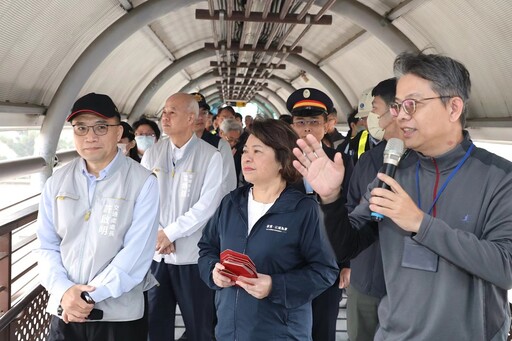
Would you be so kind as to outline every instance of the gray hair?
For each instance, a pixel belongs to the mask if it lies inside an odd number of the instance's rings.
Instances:
[[[194,114],[194,118],[197,119],[199,115],[199,106],[197,101],[193,95],[187,94],[191,98],[188,98],[188,104],[186,110],[188,110],[186,111]]]
[[[469,99],[471,88],[470,74],[463,64],[449,57],[433,54],[416,53],[404,52],[397,56],[394,62],[394,72],[397,78],[407,74],[412,74],[431,82],[431,89],[440,96],[459,97],[463,100],[463,108],[460,120],[463,128],[465,127],[467,112],[467,106]],[[441,98],[442,102],[446,105],[450,98]]]
[[[239,122],[238,122],[234,119],[224,119],[220,126],[220,130],[224,133],[227,133],[231,131],[239,131],[241,135],[243,131],[242,127]]]

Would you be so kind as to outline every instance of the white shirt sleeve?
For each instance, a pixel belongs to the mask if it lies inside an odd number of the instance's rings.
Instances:
[[[223,162],[220,152],[216,152],[212,157],[208,165],[204,181],[202,185],[200,198],[189,210],[179,217],[173,222],[164,228],[164,232],[171,242],[173,242],[178,239],[189,236],[199,229],[203,227],[214,213],[224,195],[221,185],[223,181],[217,176],[223,172]]]
[[[237,179],[236,172],[233,155],[231,149],[231,147],[227,141],[222,138],[219,142],[218,149],[221,154],[223,162],[223,172],[222,185],[223,195],[226,195],[237,187]]]

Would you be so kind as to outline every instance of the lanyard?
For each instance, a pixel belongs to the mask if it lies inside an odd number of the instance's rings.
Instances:
[[[470,154],[474,147],[474,144],[472,143],[463,157],[459,162],[454,170],[450,173],[448,177],[443,184],[441,188],[437,194],[428,212],[430,215],[437,201],[449,183],[468,158],[469,158]],[[419,180],[420,160],[418,160],[416,170],[416,178],[417,198],[418,206],[421,210],[421,200]]]

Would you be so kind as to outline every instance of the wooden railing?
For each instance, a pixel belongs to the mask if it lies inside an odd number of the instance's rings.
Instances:
[[[39,283],[36,269],[37,259],[31,254],[36,242],[35,225],[37,218],[39,196],[35,196],[22,202],[0,211],[0,341],[25,341],[44,340],[48,332],[50,315],[44,312],[48,298],[48,294]]]

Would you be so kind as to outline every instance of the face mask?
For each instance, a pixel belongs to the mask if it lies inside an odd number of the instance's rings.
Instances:
[[[117,144],[118,148],[120,148],[123,154],[126,156],[128,152],[127,149],[127,144],[119,143]]]
[[[371,136],[376,139],[379,140],[383,140],[385,131],[385,129],[382,129],[379,124],[379,116],[376,114],[372,112],[368,115],[367,122],[368,130]]]
[[[145,151],[151,147],[155,142],[155,138],[151,136],[144,136],[140,135],[142,136],[136,136],[135,139],[137,144],[137,148],[140,150]]]

